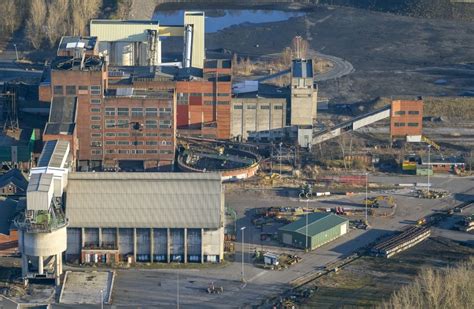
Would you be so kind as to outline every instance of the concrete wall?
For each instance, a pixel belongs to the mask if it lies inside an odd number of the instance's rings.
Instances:
[[[68,260],[73,262],[78,260],[83,252],[93,252],[100,255],[118,251],[119,256],[121,261],[127,261],[128,257],[133,256],[132,261],[141,262],[169,262],[178,261],[182,263],[192,262],[219,261],[223,260],[223,243],[224,241],[223,228],[215,230],[205,230],[198,228],[182,229],[146,228],[71,228],[67,232],[67,250],[66,255]],[[89,261],[81,260],[84,262],[91,262]]]
[[[286,126],[286,109],[287,101],[283,98],[233,98],[231,102],[231,138],[241,138],[244,140],[248,139],[249,132],[256,132],[280,129]]]
[[[317,90],[314,89],[313,84],[313,78],[292,78],[291,87],[291,125],[312,125],[314,120],[317,115]]]
[[[22,247],[21,252],[29,256],[49,256],[57,254],[61,254],[62,252],[66,251],[67,241],[67,236],[66,227],[64,227],[49,233],[31,233],[25,232],[20,230],[20,246]]]

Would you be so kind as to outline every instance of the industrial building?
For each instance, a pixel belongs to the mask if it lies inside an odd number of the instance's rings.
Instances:
[[[406,139],[407,137],[414,138],[419,142],[422,137],[423,104],[423,100],[421,98],[417,100],[394,100],[391,105],[390,126],[391,140],[399,138]]]
[[[308,126],[312,127],[317,115],[317,88],[315,88],[313,77],[314,75],[312,59],[296,59],[292,61],[291,72],[291,126]]]
[[[278,229],[278,235],[280,240],[283,244],[305,249],[313,250],[347,233],[349,229],[349,221],[346,219],[331,213],[311,213],[306,216],[302,216],[299,220],[284,226]]]
[[[272,140],[276,137],[282,137],[282,129],[286,127],[286,120],[287,98],[267,98],[259,96],[247,98],[245,97],[237,97],[232,99],[231,137],[240,140],[248,140],[250,132],[268,132],[268,140]]]
[[[216,173],[71,173],[68,178],[66,216],[69,221],[66,257],[70,261],[111,263],[120,261],[145,262],[220,262],[223,258],[223,249],[224,201],[220,175]]]

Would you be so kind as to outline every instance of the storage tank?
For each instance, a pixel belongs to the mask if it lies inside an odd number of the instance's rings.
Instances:
[[[134,64],[134,43],[132,42],[115,42],[114,45],[114,57],[113,61],[114,65],[129,66],[133,66]]]

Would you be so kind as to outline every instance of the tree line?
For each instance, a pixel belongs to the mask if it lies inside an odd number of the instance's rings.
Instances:
[[[42,47],[54,47],[62,36],[67,35],[87,35],[87,26],[91,18],[95,18],[99,15],[102,4],[102,0],[2,0],[3,11],[0,15],[0,30],[3,34],[8,36],[13,34],[17,30],[24,27],[26,39],[34,49],[38,49]]]

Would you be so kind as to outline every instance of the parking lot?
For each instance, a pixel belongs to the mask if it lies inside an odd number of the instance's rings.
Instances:
[[[433,187],[446,189],[452,193],[449,197],[437,200],[419,199],[406,189],[393,193],[397,204],[395,215],[391,217],[369,217],[370,228],[366,230],[355,229],[340,238],[309,253],[305,253],[301,250],[281,246],[275,241],[260,241],[260,229],[251,224],[252,217],[247,215],[250,209],[261,207],[283,206],[288,207],[305,207],[306,203],[280,196],[271,191],[262,191],[248,190],[226,193],[226,206],[235,209],[237,216],[237,239],[235,245],[236,253],[233,261],[228,261],[224,267],[220,266],[192,269],[170,270],[149,269],[145,270],[133,269],[118,271],[112,297],[113,303],[118,308],[135,306],[158,307],[175,306],[179,298],[180,306],[198,308],[216,308],[242,306],[261,303],[264,299],[276,295],[288,287],[288,282],[308,273],[321,268],[325,265],[350,254],[356,249],[366,245],[381,236],[410,224],[416,223],[418,219],[436,210],[455,205],[471,197],[474,193],[472,178],[432,177]],[[250,257],[254,250],[262,248],[269,251],[295,253],[303,257],[302,261],[286,270],[278,271],[265,270],[254,266]],[[362,207],[365,194],[308,202],[310,207],[333,207],[351,204],[355,207]],[[423,182],[425,178],[409,177],[392,177],[376,176],[371,181],[393,183]],[[244,236],[244,269],[245,285],[241,281],[241,233],[239,229],[245,225]],[[208,294],[206,290],[211,282],[225,290],[222,294]],[[262,231],[272,233],[282,224],[265,225]],[[370,195],[376,195],[380,192],[371,192]]]

